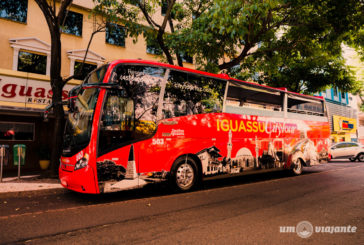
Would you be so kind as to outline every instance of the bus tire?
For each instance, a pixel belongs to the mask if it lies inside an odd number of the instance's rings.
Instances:
[[[171,170],[170,179],[170,183],[174,190],[176,190],[182,192],[186,192],[196,188],[199,182],[199,173],[197,165],[194,159],[186,155],[179,157],[174,163]]]
[[[297,158],[295,162],[294,162],[291,170],[292,170],[293,175],[299,176],[298,175],[302,174],[302,169],[303,165],[301,159],[299,158]]]

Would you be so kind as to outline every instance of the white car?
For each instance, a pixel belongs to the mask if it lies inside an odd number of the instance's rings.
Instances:
[[[334,159],[342,159],[347,158],[351,161],[353,161],[357,160],[363,163],[364,159],[364,146],[358,143],[352,142],[341,142],[335,144],[330,147],[329,152],[329,160]]]

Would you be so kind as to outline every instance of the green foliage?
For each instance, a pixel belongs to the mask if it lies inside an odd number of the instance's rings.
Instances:
[[[347,42],[350,45],[354,47],[360,56],[362,62],[364,62],[364,28],[363,26],[360,30],[353,32],[350,38]]]
[[[360,87],[360,82],[355,80],[354,72],[345,65],[345,60],[339,55],[333,54],[325,48],[323,44],[311,40],[305,40],[301,38],[302,42],[296,43],[296,47],[292,49],[286,49],[265,53],[252,55],[242,66],[244,71],[249,71],[249,74],[243,72],[239,74],[240,71],[234,73],[245,79],[251,79],[261,84],[267,84],[276,87],[285,87],[292,91],[303,93],[312,93],[323,90],[332,85],[338,87],[343,91],[357,91]],[[276,45],[288,47],[290,45],[288,40],[279,40]],[[272,50],[272,42],[267,47],[263,43],[260,50]]]
[[[157,10],[161,8],[163,1],[153,0],[128,1],[104,0],[97,0],[104,12],[115,14],[128,30],[128,34],[136,39],[141,33],[146,40],[154,39],[163,52],[166,61],[173,64],[183,65],[179,54],[183,53],[193,57],[199,69],[217,73],[222,71],[232,76],[255,81],[278,87],[286,87],[290,90],[298,92],[310,93],[318,91],[330,86],[338,86],[340,90],[354,92],[360,90],[360,81],[356,81],[354,72],[346,66],[342,56],[342,43],[350,44],[363,54],[364,32],[362,27],[364,23],[364,2],[355,0],[325,0],[321,1],[311,0],[238,0],[234,1],[226,0],[183,0],[176,2],[172,0],[166,0],[170,9],[170,15],[166,14],[159,22],[151,17],[158,15]]]

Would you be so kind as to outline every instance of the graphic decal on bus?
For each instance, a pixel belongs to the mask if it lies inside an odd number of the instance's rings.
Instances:
[[[133,144],[130,149],[126,170],[123,166],[117,165],[114,161],[106,160],[102,162],[97,162],[97,169],[99,185],[100,190],[104,192],[111,192],[126,189],[131,189],[136,188],[140,185],[144,185],[147,183],[140,179],[138,174],[135,161],[134,150]]]
[[[306,137],[304,137],[305,133],[302,132],[302,136],[300,140],[292,146],[284,144],[284,139],[257,139],[257,136],[251,143],[255,146],[253,151],[247,147],[243,147],[238,150],[235,156],[232,156],[233,145],[232,141],[233,135],[231,128],[228,133],[228,139],[226,147],[227,151],[226,157],[221,155],[221,150],[214,145],[204,149],[196,153],[201,162],[204,175],[208,176],[212,175],[240,173],[244,171],[261,169],[282,168],[289,157],[297,153],[301,154],[308,164],[314,165],[319,163],[319,161],[327,158],[327,151],[324,147],[318,154],[317,149],[312,141]]]
[[[229,131],[222,130],[225,126],[223,122],[238,122],[238,120],[232,120],[228,119],[216,120],[216,124],[220,124],[220,134],[225,135],[213,144],[203,148],[199,151],[194,153],[199,159],[202,167],[202,174],[207,177],[225,174],[237,174],[252,170],[259,170],[288,167],[292,160],[298,157],[302,158],[309,165],[314,165],[327,158],[327,142],[323,140],[318,140],[317,145],[307,136],[307,132],[310,128],[302,122],[298,124],[291,122],[287,123],[277,122],[255,121],[258,117],[251,116],[251,121],[246,118],[239,121],[239,125],[247,125],[246,130],[248,133],[251,124],[252,133],[254,130],[254,125],[265,125],[261,131],[263,134],[255,135],[254,138],[244,138],[247,134],[229,126]],[[138,173],[135,158],[135,150],[134,145],[131,145],[128,156],[127,163],[123,167],[110,160],[105,160],[101,162],[97,162],[97,169],[100,191],[105,192],[110,192],[129,189],[138,188],[150,183],[166,180],[169,172],[164,170],[160,171],[156,167],[156,171],[145,173]],[[172,129],[172,132],[178,132],[167,136],[173,137],[183,145],[191,139],[185,137],[185,130],[179,129]],[[171,138],[161,139],[154,138],[150,140],[150,147],[164,147],[164,145],[156,144],[157,141],[171,141]],[[285,133],[286,138],[279,137],[277,136]],[[293,137],[296,133],[300,137]]]

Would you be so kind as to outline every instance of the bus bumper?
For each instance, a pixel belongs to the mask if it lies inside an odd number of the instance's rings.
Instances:
[[[63,170],[60,166],[59,171],[59,178],[62,186],[73,191],[79,192],[81,193],[98,194],[99,192],[97,185],[95,176],[95,172],[93,168],[89,166],[86,167],[75,171],[73,171]]]

